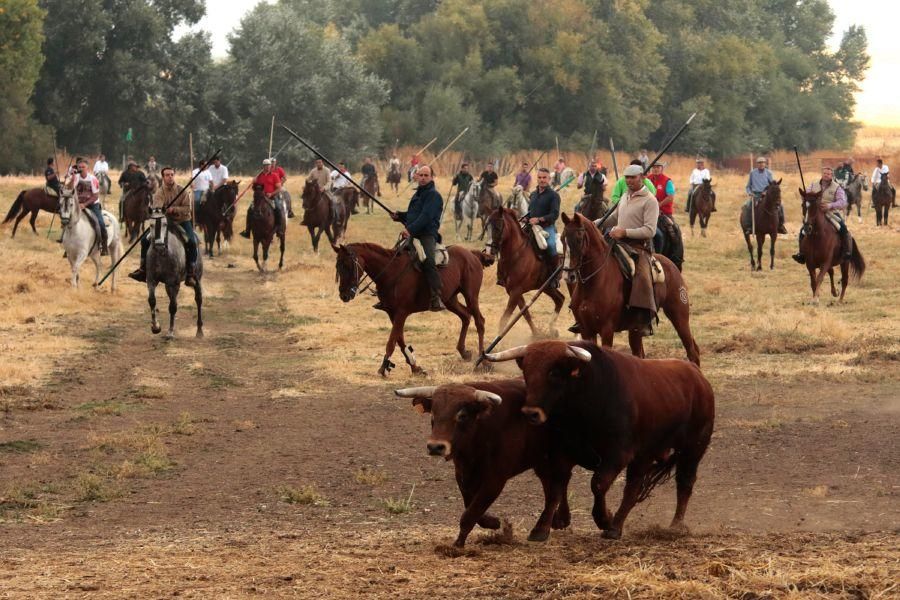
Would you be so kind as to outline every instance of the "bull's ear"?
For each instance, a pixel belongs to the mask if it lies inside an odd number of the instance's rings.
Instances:
[[[432,408],[432,398],[425,398],[417,397],[412,400],[412,405],[415,410],[421,414],[430,413]]]

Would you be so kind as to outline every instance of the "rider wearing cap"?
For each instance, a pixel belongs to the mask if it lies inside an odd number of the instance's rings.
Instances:
[[[751,210],[752,203],[760,199],[768,186],[776,181],[771,171],[767,167],[767,159],[761,156],[756,159],[756,168],[750,171],[746,188],[746,192],[749,197],[741,212]],[[783,234],[788,234],[784,224],[784,212],[783,205],[779,205],[778,210],[778,233]]]
[[[275,216],[276,228],[284,227],[283,215],[283,211],[277,199],[281,190],[282,182],[280,176],[272,170],[271,159],[263,159],[263,169],[253,181],[253,185],[262,185],[264,193],[267,199],[274,199],[275,203]],[[245,231],[239,232],[241,236],[249,239],[253,207],[252,202],[247,211]]]
[[[67,186],[74,189],[81,209],[87,209],[93,213],[95,232],[99,231],[101,242],[101,256],[108,256],[108,233],[103,219],[101,206],[99,202],[99,196],[100,188],[98,179],[88,171],[87,160],[79,159],[76,165],[78,169],[70,178]]]

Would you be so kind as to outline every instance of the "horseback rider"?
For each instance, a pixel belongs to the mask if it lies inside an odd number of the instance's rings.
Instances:
[[[339,161],[337,170],[332,170],[329,176],[331,192],[333,218],[336,223],[340,218],[340,213],[339,211],[340,205],[343,201],[342,196],[342,190],[352,185],[346,175],[349,174],[345,162]],[[352,214],[357,214],[357,210],[355,206],[352,207]]]
[[[764,192],[769,185],[775,182],[774,174],[767,167],[767,159],[761,156],[756,159],[756,168],[750,171],[747,184],[745,190],[748,196],[748,200],[743,206],[742,211],[748,211],[753,210],[753,204],[761,199]],[[778,233],[783,234],[788,234],[784,224],[785,222],[783,205],[779,205],[778,210]]]
[[[101,184],[101,187],[105,187],[108,191],[110,186],[109,171],[109,166],[103,154],[100,154],[98,158],[95,162],[92,168],[92,172]]]
[[[93,225],[101,240],[101,256],[108,256],[108,233],[103,219],[101,206],[99,202],[99,194],[100,190],[99,181],[94,175],[89,173],[86,159],[80,159],[76,164],[77,170],[69,180],[67,186],[74,189],[79,204],[82,209],[88,209],[94,216]]]
[[[883,159],[879,157],[876,161],[876,165],[872,175],[872,205],[874,208],[874,198],[876,190],[880,186],[883,174],[888,174],[890,171],[888,166],[884,164]],[[896,208],[896,191],[889,177],[889,184],[891,189],[892,201],[892,208]]]
[[[650,158],[648,154],[646,149],[641,149],[638,159],[638,163],[646,173],[650,165]]]
[[[479,177],[479,181],[493,190],[497,185],[499,176],[494,170],[494,166],[492,162],[487,162],[484,170]]]
[[[370,179],[375,177],[376,187],[376,193],[379,198],[381,195],[380,190],[380,186],[377,185],[377,173],[376,168],[371,158],[367,156],[364,159],[364,163],[361,168],[362,178],[364,183]]]
[[[610,200],[610,207],[617,205],[621,197],[627,190],[627,183],[625,177],[621,176],[617,181],[612,190]],[[651,194],[656,195],[656,188],[649,178],[644,177],[643,181],[646,188]],[[642,167],[642,161],[639,159],[634,159],[630,162],[630,166],[637,166]]]
[[[564,157],[560,156],[554,166],[552,181],[553,186],[560,186],[562,182],[561,178],[563,172],[566,168],[566,162]]]
[[[473,177],[469,170],[469,163],[463,162],[460,167],[460,170],[454,177],[451,184],[453,186],[457,186],[457,192],[454,199],[454,206],[455,214],[461,214],[462,209],[461,204],[463,199],[468,192],[473,182]]]
[[[159,172],[159,168],[154,156],[149,156],[148,162],[146,166],[147,174],[148,179],[156,179],[157,185],[161,185],[161,176]]]
[[[653,251],[651,241],[655,233],[660,210],[660,204],[652,193],[645,186],[642,167],[638,165],[630,165],[622,172],[626,180],[627,190],[606,222],[613,227],[608,233],[611,238],[625,244],[634,259],[635,271],[631,286],[630,296],[627,305],[632,318],[631,330],[639,332],[643,335],[652,335],[652,321],[656,315],[657,309],[652,279],[650,260]]]
[[[124,221],[124,202],[127,196],[136,191],[147,184],[147,177],[139,168],[137,163],[131,160],[127,163],[126,170],[121,173],[118,184],[122,189],[122,193],[119,202],[119,219]]]
[[[528,212],[530,225],[539,225],[548,235],[546,240],[547,246],[543,259],[548,262],[549,272],[556,268],[558,259],[557,246],[558,235],[555,224],[560,214],[560,196],[550,185],[550,172],[547,167],[538,168],[536,189],[531,193]],[[559,287],[559,274],[558,272],[549,285],[553,288]]]
[[[286,224],[283,218],[284,214],[283,208],[279,200],[282,182],[280,176],[272,170],[271,160],[267,158],[262,161],[263,169],[256,177],[253,182],[253,185],[259,185],[263,186],[263,192],[266,198],[273,201],[274,207],[276,230],[286,226]],[[245,230],[239,233],[242,237],[249,239],[253,207],[252,202],[247,210]]]
[[[656,198],[659,204],[659,214],[655,233],[653,237],[654,248],[661,250],[663,247],[665,235],[668,235],[670,239],[674,239],[676,235],[673,218],[674,210],[675,186],[673,180],[664,174],[665,163],[655,162],[652,168],[649,179],[654,186]]]
[[[195,268],[198,257],[198,241],[192,223],[191,216],[192,212],[190,196],[186,193],[181,193],[183,188],[175,183],[175,170],[171,167],[165,167],[160,171],[164,183],[154,196],[151,205],[151,209],[157,209],[166,208],[166,215],[182,228],[185,235],[186,274],[184,283],[191,288],[196,285]],[[127,276],[141,282],[146,282],[146,255],[151,242],[149,232],[141,238],[140,267]]]
[[[834,180],[845,189],[855,174],[853,167],[854,158],[849,158],[834,170]]]
[[[418,154],[414,154],[410,160],[410,166],[407,173],[408,178],[408,182],[411,182],[413,177],[419,168],[419,164],[420,160]]]
[[[207,169],[208,164],[201,160],[197,162],[197,167],[192,172],[193,181],[192,185],[194,201],[194,214],[200,214],[200,205],[205,202],[211,186],[212,180],[209,170]]]
[[[836,218],[840,223],[841,255],[846,260],[850,260],[852,256],[852,239],[843,217],[843,210],[848,205],[844,189],[835,181],[832,168],[827,166],[822,169],[821,180],[812,183],[807,189],[807,193],[822,193],[820,204],[821,208],[829,218]],[[791,257],[800,264],[805,264],[805,256],[799,251]],[[800,231],[798,242],[802,242],[805,235],[805,225]]]
[[[325,167],[323,160],[319,158],[316,158],[314,166],[307,175],[307,179],[313,179],[317,181],[318,185],[321,190],[327,190],[330,179],[328,170]]]
[[[597,159],[592,159],[589,164],[589,169],[579,176],[577,183],[577,189],[584,188],[584,194],[574,212],[583,212],[588,202],[606,186],[607,181],[606,176],[599,170]]]
[[[61,197],[61,186],[59,178],[54,165],[55,162],[53,157],[49,157],[47,160],[47,166],[45,170],[45,186],[54,190],[57,194],[57,196]]]
[[[520,186],[524,192],[528,193],[532,179],[530,172],[530,164],[526,161],[522,163],[520,172],[515,175],[514,186]]]
[[[281,166],[277,164],[277,159],[273,157],[270,160],[273,172],[280,178],[281,184],[281,189],[278,194],[276,201],[281,203],[286,210],[287,218],[294,218],[294,214],[292,210],[292,203],[290,195],[287,193],[286,184],[286,172]]]
[[[396,155],[396,153],[393,153],[389,161],[389,170],[392,171],[396,170],[399,174],[401,167],[401,163],[399,159]]]
[[[210,196],[217,189],[223,185],[228,181],[229,175],[228,169],[226,165],[222,165],[220,159],[217,154],[214,159],[213,164],[209,166],[207,170],[210,176],[211,182],[211,187]]]
[[[405,238],[414,238],[419,240],[425,253],[425,260],[422,265],[422,270],[429,287],[431,295],[429,310],[436,312],[445,309],[440,296],[442,284],[435,262],[436,246],[442,239],[439,231],[443,205],[443,199],[434,184],[431,166],[423,165],[416,172],[418,186],[410,201],[407,212],[391,212],[391,218],[395,221],[406,225],[401,235]]]
[[[705,161],[701,158],[696,158],[696,167],[693,169],[689,178],[689,190],[685,210],[686,213],[690,213],[693,195],[697,187],[701,186],[705,180],[711,180],[711,175],[709,169],[705,167]],[[712,208],[710,212],[716,212],[715,203],[715,196],[713,195],[711,199]]]

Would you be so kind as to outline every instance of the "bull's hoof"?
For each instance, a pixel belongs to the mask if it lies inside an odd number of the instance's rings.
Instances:
[[[605,539],[617,540],[621,538],[622,534],[621,530],[607,529],[601,532],[601,537]]]
[[[500,519],[492,515],[484,514],[478,521],[478,525],[483,528],[493,530],[500,529],[501,525]]]
[[[550,530],[540,529],[535,528],[531,531],[527,539],[531,542],[546,542],[550,535]]]
[[[159,334],[161,331],[161,326],[152,326],[151,324],[151,332],[154,334]]]

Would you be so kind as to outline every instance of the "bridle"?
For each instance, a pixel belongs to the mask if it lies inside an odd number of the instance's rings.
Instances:
[[[394,261],[400,256],[405,245],[399,243],[394,253],[385,266],[377,275],[371,276],[367,273],[359,261],[357,254],[348,246],[343,247],[354,264],[354,278],[356,283],[350,287],[351,299],[352,299],[368,290],[387,270]],[[413,266],[414,261],[410,260],[410,263],[397,275],[397,279]],[[360,289],[359,286],[363,284],[368,277],[369,281]],[[374,295],[378,292],[370,292]]]
[[[575,234],[581,239],[580,248],[580,256],[577,264],[571,266],[565,270],[570,272],[574,272],[579,283],[585,283],[599,273],[607,264],[612,254],[613,242],[609,243],[609,248],[599,266],[594,271],[583,277],[582,270],[585,264],[594,260],[589,256],[587,251],[589,247],[589,237],[583,225],[582,226],[576,229]],[[567,243],[566,247],[572,247],[572,245]]]

